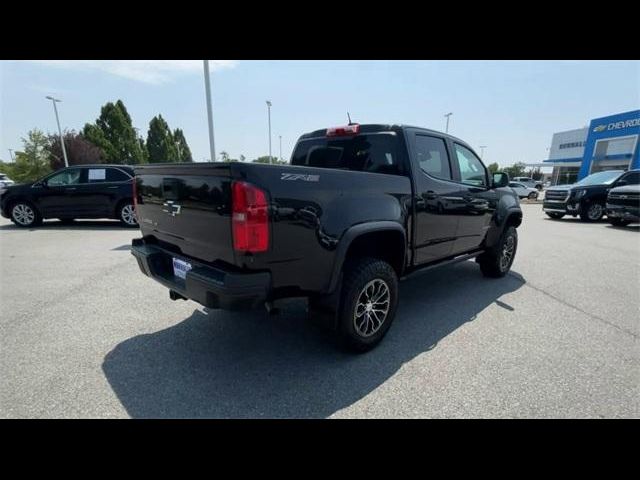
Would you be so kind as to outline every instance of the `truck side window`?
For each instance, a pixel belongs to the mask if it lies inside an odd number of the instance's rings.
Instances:
[[[465,147],[456,143],[455,144],[455,155],[459,168],[461,177],[460,181],[463,183],[476,186],[486,186],[486,173],[485,168],[481,161],[477,158],[475,154]]]
[[[417,161],[420,167],[423,171],[431,176],[442,179],[449,180],[452,178],[451,174],[450,161],[447,152],[444,140],[441,138],[418,134],[415,141]]]

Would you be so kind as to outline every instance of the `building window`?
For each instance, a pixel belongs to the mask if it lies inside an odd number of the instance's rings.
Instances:
[[[582,141],[578,142],[573,142],[561,144],[559,145],[559,149],[575,148],[579,147],[583,147],[586,143],[586,141]]]
[[[577,180],[580,168],[579,166],[555,166],[552,173],[552,177],[551,181],[552,185],[574,184]]]

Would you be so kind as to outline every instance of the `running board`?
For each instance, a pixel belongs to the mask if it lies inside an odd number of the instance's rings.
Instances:
[[[400,278],[401,281],[412,278],[432,269],[447,265],[451,265],[457,263],[471,259],[476,257],[484,252],[484,250],[479,250],[473,252],[457,256],[450,259],[431,264],[426,265],[422,267],[418,267],[410,273]]]

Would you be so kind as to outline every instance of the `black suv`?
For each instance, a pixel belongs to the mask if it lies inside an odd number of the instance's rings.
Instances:
[[[640,222],[640,172],[635,171],[635,182],[618,182],[618,186],[610,190],[606,202],[606,212],[610,223],[615,226],[625,226],[631,223]]]
[[[622,170],[611,170],[598,172],[588,176],[573,185],[560,185],[552,187],[546,190],[543,205],[544,212],[553,219],[559,219],[568,214],[574,217],[579,215],[581,220],[587,222],[599,221],[606,213],[606,201],[609,190],[622,185],[631,185],[640,183],[640,170],[634,170],[626,172]]]
[[[127,227],[138,227],[133,200],[133,171],[131,167],[123,165],[83,165],[63,168],[35,182],[7,187],[0,195],[0,210],[3,217],[11,219],[18,227],[30,227],[38,225],[46,218],[57,218],[65,222],[70,222],[75,219],[117,218]]]

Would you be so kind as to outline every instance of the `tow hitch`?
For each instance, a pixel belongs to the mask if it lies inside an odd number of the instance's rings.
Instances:
[[[177,300],[181,299],[182,300],[188,300],[188,299],[180,294],[173,290],[170,290],[169,293],[170,299],[174,301]]]

